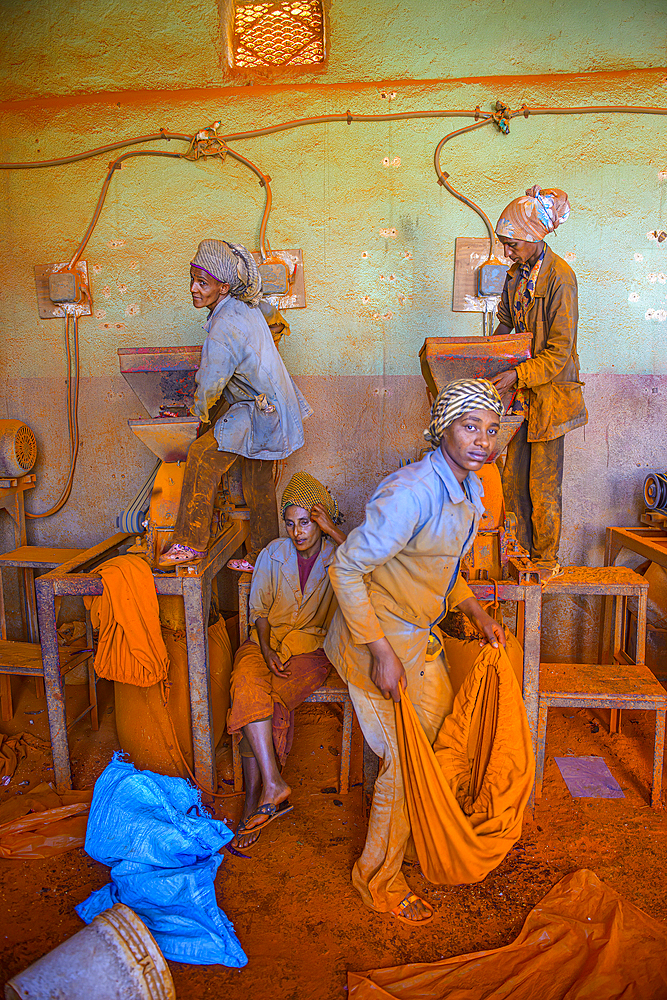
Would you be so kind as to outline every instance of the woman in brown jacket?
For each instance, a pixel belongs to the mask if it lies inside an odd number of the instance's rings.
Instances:
[[[499,323],[495,334],[530,332],[532,336],[531,359],[491,379],[502,396],[517,394],[513,408],[527,410],[527,417],[509,446],[503,476],[506,509],[516,512],[519,525],[519,540],[539,568],[543,581],[557,573],[561,525],[563,458],[565,433],[588,422],[579,375],[579,360],[576,347],[578,311],[577,279],[572,269],[545,244],[544,237],[569,217],[570,208],[566,192],[534,186],[506,207],[495,230],[513,264],[508,272],[498,310]]]

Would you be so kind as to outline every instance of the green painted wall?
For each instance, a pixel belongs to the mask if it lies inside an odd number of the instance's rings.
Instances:
[[[407,0],[403,3],[326,1],[329,60],[324,68],[298,70],[298,79],[338,84],[351,81],[408,80],[617,71],[665,65],[664,6],[662,0],[564,0],[557,5],[518,5],[507,0]],[[0,95],[10,100],[48,95],[133,90],[176,90],[220,85],[228,75],[221,23],[228,4],[209,0],[158,4],[151,0],[137,0],[131,5],[118,0],[2,0],[1,46],[6,55],[0,77]]]
[[[482,221],[437,185],[431,158],[439,137],[466,121],[431,119],[425,121],[318,125],[234,144],[271,176],[274,201],[268,232],[274,247],[303,247],[309,309],[290,313],[294,334],[284,347],[293,373],[400,374],[410,368],[425,335],[477,333],[479,318],[450,312],[454,241],[458,235],[484,235]],[[481,204],[494,221],[506,203],[534,181],[567,189],[573,215],[550,242],[574,266],[580,281],[582,328],[580,347],[584,371],[666,372],[665,321],[644,318],[648,309],[667,309],[667,244],[646,239],[649,231],[666,226],[667,179],[661,180],[667,117],[593,115],[516,118],[507,137],[491,126],[448,143],[441,159],[456,185]],[[220,235],[256,247],[264,196],[253,173],[235,161],[194,163],[155,158],[131,160],[114,176],[100,220],[84,255],[93,271],[96,319],[85,321],[84,371],[89,375],[116,374],[116,347],[196,342],[200,324],[187,296],[188,264],[200,238]],[[5,159],[48,158],[165,127],[188,133],[220,116],[230,130],[350,109],[367,114],[416,109],[492,107],[497,96],[511,105],[654,103],[667,100],[661,71],[616,78],[520,83],[397,85],[394,100],[383,99],[375,87],[256,88],[195,100],[155,94],[129,102],[90,97],[62,107],[5,108]],[[0,255],[6,273],[21,259],[28,273],[20,288],[3,282],[2,308],[7,324],[5,346],[8,375],[50,375],[55,359],[39,347],[58,338],[60,323],[36,319],[31,264],[69,257],[88,226],[110,155],[59,168],[1,173],[4,240]]]

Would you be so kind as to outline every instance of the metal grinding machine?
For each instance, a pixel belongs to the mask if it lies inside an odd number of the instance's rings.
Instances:
[[[501,418],[497,447],[478,474],[483,483],[485,512],[473,545],[463,564],[463,574],[470,580],[499,580],[512,574],[521,582],[539,582],[539,575],[530,562],[529,555],[519,544],[517,537],[517,519],[514,513],[505,511],[500,470],[496,461],[509,444],[521,425],[523,417],[505,413]],[[440,390],[453,380],[464,378],[490,378],[530,358],[532,334],[528,333],[487,336],[427,338],[420,352],[421,370],[431,397],[435,398]]]
[[[148,413],[150,418],[131,419],[127,422],[133,432],[158,460],[150,476],[131,504],[117,519],[118,529],[139,534],[146,533],[140,544],[154,567],[159,557],[170,545],[178,510],[188,449],[196,437],[199,419],[190,415],[195,389],[195,375],[200,365],[201,347],[162,347],[158,348],[127,348],[118,350],[121,373]],[[208,552],[213,552],[233,520],[248,520],[249,514],[243,495],[240,464],[237,460],[223,477],[215,502],[211,539]],[[177,575],[189,572],[187,567],[176,567]]]

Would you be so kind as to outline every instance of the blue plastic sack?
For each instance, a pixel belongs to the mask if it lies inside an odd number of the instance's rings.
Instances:
[[[233,833],[224,822],[210,818],[202,808],[199,791],[182,779],[136,770],[133,765],[116,756],[96,781],[87,827],[85,850],[94,859],[111,867],[111,882],[76,906],[76,912],[86,923],[119,901],[132,908],[148,927],[166,958],[189,964],[220,964],[237,968],[247,965],[247,958],[235,934],[232,924],[217,904],[214,888],[215,873],[223,860],[218,852],[232,839]]]

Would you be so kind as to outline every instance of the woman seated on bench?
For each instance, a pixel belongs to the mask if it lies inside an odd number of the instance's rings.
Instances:
[[[321,646],[337,605],[328,572],[336,548],[347,536],[336,526],[340,519],[336,501],[318,481],[304,472],[293,475],[282,496],[281,511],[289,537],[272,540],[257,558],[251,584],[249,618],[252,627],[249,639],[236,653],[231,681],[231,707],[227,724],[230,734],[243,732],[240,744],[245,785],[244,807],[233,844],[245,849],[257,841],[261,828],[292,808],[288,801],[290,789],[279,773],[293,743],[293,710],[324,683],[331,666]]]

